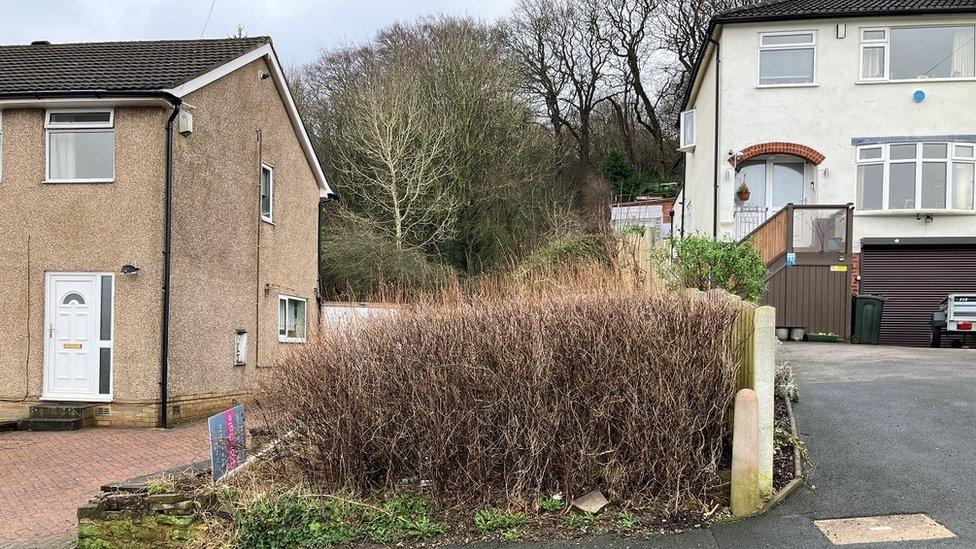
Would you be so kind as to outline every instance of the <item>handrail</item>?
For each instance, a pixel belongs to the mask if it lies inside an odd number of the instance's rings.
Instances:
[[[739,240],[739,242],[745,242],[749,240],[753,235],[772,221],[781,215],[785,215],[787,211],[787,207],[784,207],[771,216],[767,217],[765,221],[764,221],[751,231]]]

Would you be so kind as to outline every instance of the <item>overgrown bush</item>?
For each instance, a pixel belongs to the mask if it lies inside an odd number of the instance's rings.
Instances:
[[[598,487],[612,498],[656,502],[673,510],[707,497],[718,483],[717,468],[736,371],[731,329],[741,306],[724,292],[699,296],[619,283],[600,273],[588,287],[577,277],[548,286],[558,290],[529,290],[504,297],[407,308],[395,316],[324,334],[322,339],[281,365],[266,392],[273,428],[289,434],[287,452],[312,483],[326,491],[389,489],[409,478],[423,479],[441,500],[530,505],[541,494],[563,493],[568,500]]]
[[[606,237],[598,234],[577,233],[559,236],[548,241],[532,253],[525,262],[526,267],[550,267],[568,264],[584,264],[592,262],[609,263],[611,259]]]
[[[721,288],[751,301],[758,302],[762,297],[766,289],[765,278],[769,272],[757,249],[749,242],[742,243],[725,240],[718,240],[703,236],[694,235],[672,241],[675,248],[667,255],[661,254],[658,259],[660,275],[678,287],[696,288],[705,291],[715,288]]]
[[[321,268],[326,299],[364,299],[391,288],[399,292],[421,292],[430,291],[456,279],[456,271],[448,266],[429,260],[424,252],[414,248],[398,249],[392,241],[373,230],[370,222],[341,210],[329,210],[324,215],[327,222],[324,230]]]

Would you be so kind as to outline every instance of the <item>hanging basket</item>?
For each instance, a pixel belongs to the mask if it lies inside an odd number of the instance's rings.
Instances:
[[[736,194],[740,202],[746,202],[750,199],[751,195],[750,191],[746,190],[744,191],[740,191]]]

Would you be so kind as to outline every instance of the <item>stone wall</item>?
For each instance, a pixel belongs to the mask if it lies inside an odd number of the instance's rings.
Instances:
[[[177,493],[122,492],[102,493],[78,510],[78,548],[141,547],[182,547],[189,541],[203,536],[204,527],[198,511],[210,503],[194,496]]]

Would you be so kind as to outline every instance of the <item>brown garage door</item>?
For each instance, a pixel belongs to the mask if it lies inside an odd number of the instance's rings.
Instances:
[[[882,295],[888,298],[884,308],[880,339],[881,344],[912,346],[928,346],[930,342],[930,325],[931,313],[937,310],[941,302],[949,293],[976,292],[976,244],[957,243],[963,239],[930,239],[901,239],[901,243],[888,244],[885,240],[864,239],[861,258],[861,292]]]

